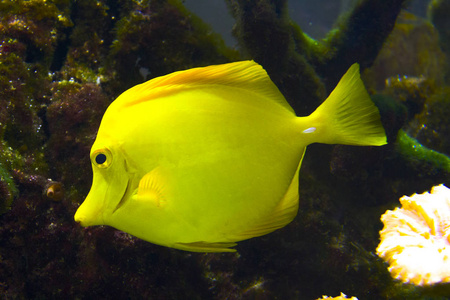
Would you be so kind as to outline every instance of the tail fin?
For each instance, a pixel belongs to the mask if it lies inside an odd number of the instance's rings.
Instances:
[[[385,132],[380,120],[379,111],[371,100],[360,77],[359,70],[359,65],[355,63],[349,69],[341,79],[336,87],[325,101],[310,115],[311,119],[318,121],[320,127],[322,128],[318,142],[332,144],[363,145],[372,145],[377,146],[386,144],[386,137]]]

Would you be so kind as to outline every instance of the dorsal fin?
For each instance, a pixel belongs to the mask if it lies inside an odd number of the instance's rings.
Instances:
[[[180,91],[180,89],[197,88],[208,85],[219,85],[245,89],[250,90],[254,93],[269,99],[277,103],[282,107],[294,114],[294,112],[274,83],[273,83],[265,70],[260,65],[253,61],[241,61],[237,62],[196,68],[176,72],[163,76],[155,78],[141,84],[135,86],[126,91],[115,100],[116,104],[120,104],[126,106],[130,106],[143,101],[148,101],[165,95],[169,93]]]

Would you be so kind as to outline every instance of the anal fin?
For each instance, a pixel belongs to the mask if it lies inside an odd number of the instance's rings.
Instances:
[[[175,248],[187,251],[198,252],[236,252],[236,249],[229,248],[237,245],[237,244],[233,242],[211,242],[213,243],[208,242],[198,241],[199,242],[185,243],[176,243],[174,246]]]
[[[299,171],[306,148],[302,152],[302,157],[288,189],[283,198],[275,208],[271,214],[262,219],[259,223],[255,223],[252,227],[242,232],[238,232],[232,236],[228,236],[229,239],[236,241],[243,240],[267,234],[283,227],[290,223],[295,217],[298,211],[298,202],[299,196],[298,191],[299,185]]]

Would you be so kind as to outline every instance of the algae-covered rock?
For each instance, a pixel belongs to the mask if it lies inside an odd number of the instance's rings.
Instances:
[[[450,155],[450,117],[450,88],[447,87],[427,98],[424,104],[424,108],[421,112],[411,124],[411,134],[414,136],[424,145],[439,152]]]
[[[449,184],[450,176],[450,157],[426,147],[417,142],[418,141],[410,137],[403,131],[399,131],[397,145],[400,154],[404,156],[407,162],[406,164],[411,166],[415,170],[419,177],[436,177],[437,181]]]
[[[110,101],[98,85],[91,83],[80,84],[73,81],[61,81],[53,84],[51,91],[51,102],[48,106],[46,112],[46,122],[50,135],[48,140],[45,154],[50,167],[52,177],[61,179],[65,185],[73,187],[81,193],[80,197],[86,194],[90,185],[91,180],[90,176],[85,176],[90,173],[90,165],[89,154],[90,148],[94,141],[96,132],[102,116]]]
[[[110,62],[115,73],[114,83],[116,91],[122,91],[136,84],[151,78],[167,74],[177,70],[206,65],[223,63],[235,60],[239,57],[236,51],[226,47],[222,39],[197,17],[188,11],[177,1],[137,1],[133,3],[129,12],[124,14],[115,27],[116,35],[109,58]]]
[[[141,241],[111,229],[82,230],[72,219],[76,208],[87,193],[91,182],[89,154],[101,118],[108,104],[120,93],[129,87],[157,75],[189,67],[236,60],[238,56],[236,51],[228,49],[217,35],[199,19],[192,15],[177,1],[107,1],[34,0],[30,1],[1,1],[0,6],[0,139],[0,212],[7,212],[0,216],[0,294],[7,298],[83,298],[87,294],[97,297],[116,298],[160,297],[174,299],[181,295],[188,298],[212,298],[197,258],[185,253],[175,253]],[[179,259],[184,266],[173,268],[171,272],[158,272],[158,263],[169,265]],[[153,71],[146,78],[141,76],[141,67]],[[137,69],[130,67],[136,64],[137,55],[141,55],[143,60]],[[133,258],[138,253],[146,253],[138,263]],[[194,270],[199,270],[196,276],[185,276]],[[117,263],[118,256],[131,258]],[[173,281],[184,288],[173,288]],[[105,273],[102,265],[111,271]],[[162,274],[163,281],[157,283]]]
[[[11,180],[11,176],[18,181],[26,174],[45,174],[48,170],[41,151],[45,138],[42,119],[42,108],[50,83],[48,68],[52,60],[56,41],[55,30],[71,25],[64,12],[59,9],[65,6],[63,1],[58,5],[49,1],[20,1],[2,1],[0,6],[0,137],[2,141],[0,159],[2,166],[2,187],[7,189],[6,195],[17,194],[23,192],[14,188],[15,184]],[[7,196],[7,203],[11,201],[11,197]]]
[[[0,163],[0,214],[1,214],[7,211],[10,207],[12,203],[13,199],[14,196],[17,195],[18,190],[17,189],[11,175],[9,174],[7,169],[5,168],[1,162]]]
[[[58,45],[51,68],[52,71],[61,71],[56,74],[61,76],[63,80],[73,80],[80,82],[100,83],[104,79],[108,79],[108,70],[105,69],[106,59],[115,35],[115,31],[114,27],[116,23],[125,12],[129,12],[123,8],[119,11],[117,7],[130,1],[116,1],[117,3],[106,3],[109,1],[99,0],[95,1],[87,0],[81,0],[77,1],[71,1],[71,19],[73,26],[67,28],[59,33]]]
[[[364,75],[370,87],[379,91],[385,88],[387,78],[408,77],[425,78],[425,80],[431,81],[435,84],[439,85],[443,83],[445,72],[445,64],[446,58],[440,47],[439,41],[440,39],[437,31],[429,21],[416,16],[410,13],[403,12],[399,17],[391,34],[387,39],[386,43],[379,53],[372,66]]]
[[[41,73],[45,70],[39,65],[33,66],[22,59],[26,52],[24,44],[12,38],[7,41],[3,40],[1,48],[0,63],[0,121],[2,125],[0,131],[0,136],[3,140],[7,141],[10,146],[16,149],[23,147],[37,147],[42,139],[40,130],[42,123],[37,113],[40,109],[39,100],[43,98],[44,91],[43,87],[49,84],[45,76]]]
[[[392,28],[404,2],[403,0],[387,1],[377,1],[369,0],[361,1],[341,19],[334,29],[330,31],[324,39],[318,40],[312,39],[290,20],[287,9],[287,1],[265,0],[261,1],[239,0],[226,0],[236,20],[234,32],[239,41],[241,47],[267,70],[272,79],[277,85],[296,111],[300,114],[309,114],[319,105],[326,95],[326,91],[331,92],[343,74],[353,63],[358,62],[365,68],[372,64]]]
[[[445,74],[447,84],[450,83],[450,74],[449,70],[450,58],[450,21],[448,17],[450,10],[450,0],[432,0],[429,5],[429,13],[431,21],[437,30],[439,34],[439,40],[441,48],[445,52],[447,57],[445,66],[446,70]]]

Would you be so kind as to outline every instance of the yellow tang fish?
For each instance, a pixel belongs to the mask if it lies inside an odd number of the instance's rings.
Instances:
[[[369,97],[359,76],[359,65],[353,64],[330,95],[309,117],[298,117],[262,67],[251,60],[232,63],[191,69],[156,78],[127,90],[110,105],[104,115],[90,154],[93,171],[93,182],[89,194],[73,218],[83,226],[108,225],[150,242],[168,247],[197,252],[231,252],[235,242],[266,234],[283,227],[293,220],[298,210],[298,174],[306,146],[312,143],[363,145],[382,145],[387,142],[377,109]]]

